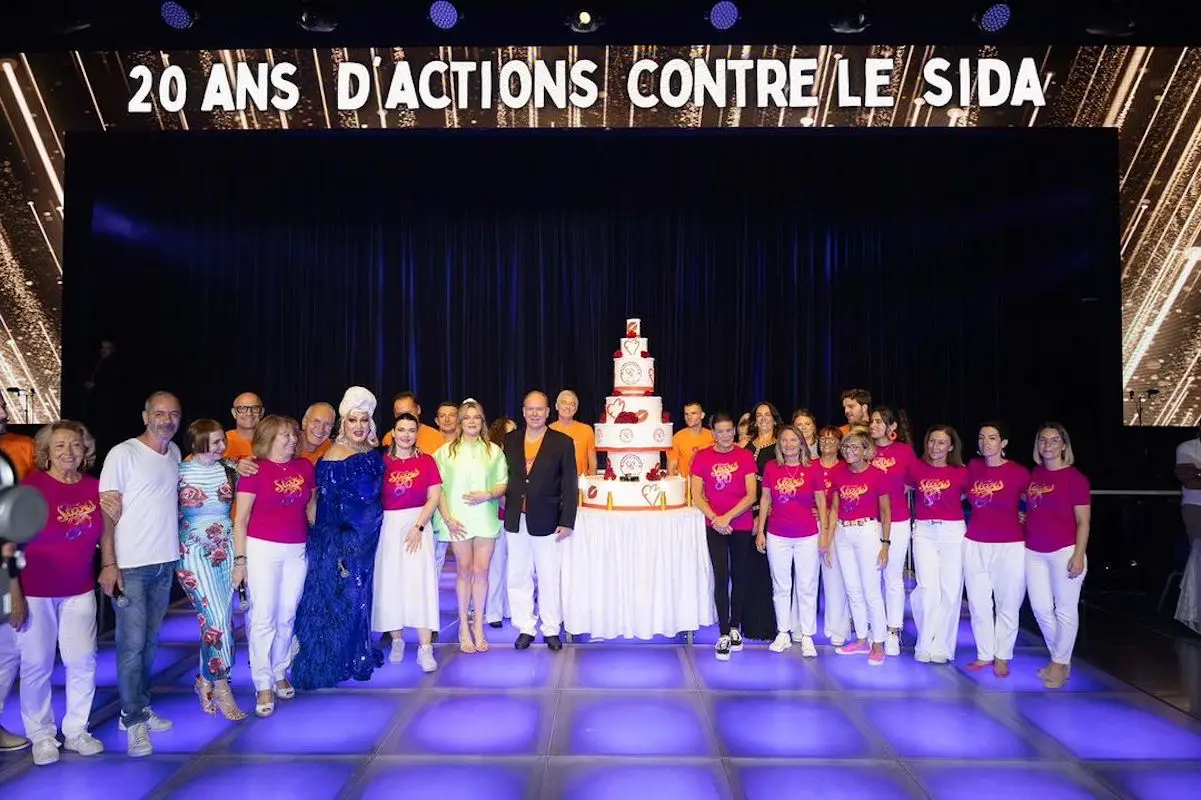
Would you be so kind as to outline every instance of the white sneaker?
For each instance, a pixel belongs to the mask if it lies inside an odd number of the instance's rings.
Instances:
[[[815,645],[811,636],[805,635],[801,637],[801,648],[802,656],[806,658],[817,658],[817,651]]]
[[[390,663],[396,664],[402,662],[405,654],[405,643],[402,638],[397,637],[392,640],[389,658]]]
[[[788,632],[779,632],[769,647],[770,652],[783,653],[792,647],[792,638]]]
[[[846,638],[841,636],[828,636],[831,645],[836,648],[844,646],[846,643]]]
[[[419,646],[417,653],[417,663],[424,673],[431,673],[437,669],[437,663],[434,657],[432,645]]]
[[[732,628],[729,635],[730,645],[730,650],[733,652],[739,652],[743,650],[743,638],[739,629],[737,628]]]
[[[66,739],[64,745],[65,749],[79,754],[83,756],[90,756],[102,753],[105,749],[103,743],[85,730],[83,733]]]
[[[884,644],[885,654],[888,656],[900,656],[900,640],[898,632],[888,631]]]
[[[57,740],[53,738],[45,738],[34,742],[32,746],[32,753],[34,764],[38,766],[42,766],[52,764],[58,762],[60,758],[60,754]]]
[[[136,758],[150,756],[153,752],[153,747],[150,741],[148,723],[142,722],[130,726],[127,730],[127,756]]]
[[[173,721],[161,717],[154,712],[152,708],[147,707],[148,716],[146,723],[149,732],[164,732],[172,730],[173,726]],[[120,731],[127,731],[125,720],[121,718],[118,726]]]
[[[715,646],[715,656],[718,661],[727,661],[730,659],[731,647],[731,636],[721,636]]]
[[[931,663],[931,658],[930,654],[924,651],[918,650],[915,653],[915,661],[922,663]]]
[[[791,639],[793,643],[800,644],[804,638],[802,634],[795,632],[791,633]]]

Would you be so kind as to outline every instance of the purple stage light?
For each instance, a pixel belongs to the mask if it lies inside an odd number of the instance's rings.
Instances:
[[[187,800],[210,800],[214,797],[302,797],[308,800],[335,800],[358,766],[352,761],[294,761],[276,759],[269,762],[252,762],[232,760],[224,763],[210,763],[185,785],[171,792],[171,797]],[[156,749],[159,740],[155,738]]]
[[[482,657],[459,654],[450,657],[445,665],[441,667],[436,676],[436,685],[441,688],[489,689],[533,689],[546,687],[552,678],[555,657],[545,648],[529,651],[519,651],[509,647],[498,647]]]
[[[959,699],[948,700],[919,698],[893,699],[877,698],[863,704],[864,713],[872,724],[889,742],[900,756],[908,758],[1017,759],[1033,757],[1038,753],[1033,746],[969,700]]]
[[[1048,663],[1047,652],[1018,651],[1009,663],[1010,673],[1007,678],[996,678],[990,666],[974,672],[964,669],[971,662],[961,658],[956,664],[962,674],[974,681],[985,692],[1045,692],[1045,687],[1037,672]],[[1071,679],[1057,692],[1062,693],[1081,693],[1105,691],[1113,691],[1115,687],[1107,686],[1086,667],[1074,665]]]
[[[551,776],[557,785],[554,795],[569,800],[627,800],[631,798],[654,798],[658,800],[722,800],[730,795],[725,780],[711,767],[696,765],[645,765],[616,764],[603,766],[569,767]]]
[[[545,744],[543,717],[546,710],[545,701],[535,696],[502,695],[484,696],[446,696],[421,707],[406,727],[398,744],[385,749],[398,754],[497,756],[520,756],[542,752]]]
[[[974,800],[1007,800],[1014,797],[1054,798],[1058,800],[1088,800],[1097,796],[1067,773],[1055,767],[994,767],[957,766],[953,767],[931,767],[919,770],[918,779],[929,791],[931,796],[939,798],[970,798]]]
[[[445,30],[449,30],[457,24],[460,18],[459,12],[452,2],[448,0],[437,0],[430,5],[429,12],[429,18],[434,25],[440,29]]]
[[[99,687],[117,687],[117,677],[116,652],[112,645],[103,645],[98,648],[96,662],[95,685]],[[189,656],[193,657],[198,662],[198,651],[194,648],[160,646],[156,652],[151,672],[153,677],[159,675]],[[52,686],[65,686],[65,669],[61,662],[55,665],[51,678]]]
[[[247,726],[230,747],[239,754],[308,755],[361,755],[370,753],[384,738],[399,710],[412,695],[350,694],[304,694],[298,701],[278,704],[271,722]]]
[[[1061,743],[1078,758],[1092,760],[1201,760],[1201,736],[1181,724],[1176,724],[1135,704],[1117,699],[1095,699],[1083,696],[1058,697],[1037,695],[1020,697],[1015,700],[1018,711],[1029,721]]]
[[[821,659],[821,665],[827,676],[843,690],[852,691],[946,691],[955,689],[953,673],[947,669],[917,662],[906,653],[899,657],[889,657],[882,666],[870,669],[864,657],[842,657],[835,655]]]
[[[566,754],[575,755],[686,757],[711,756],[711,748],[699,710],[686,697],[655,695],[621,696],[606,694],[602,696],[574,699],[570,721],[570,740],[565,746]]]
[[[164,22],[169,26],[177,30],[188,30],[193,24],[195,19],[192,13],[180,3],[169,0],[166,2],[161,3],[160,10],[161,16]]]
[[[654,689],[665,690],[693,688],[686,677],[678,649],[633,646],[612,648],[578,649],[575,654],[576,673],[572,685],[582,688],[603,689]]]
[[[1009,5],[1005,3],[996,3],[989,6],[979,17],[978,26],[984,33],[995,33],[1000,31],[1008,24],[1011,18],[1011,10]]]
[[[706,688],[719,691],[782,691],[818,690],[825,688],[821,679],[814,669],[794,651],[785,654],[773,653],[766,648],[749,647],[739,654],[736,661],[720,662],[707,654],[697,656],[695,665]],[[864,669],[868,668],[865,658],[860,660]]]
[[[180,769],[186,763],[177,759],[133,759],[105,756],[85,758],[65,753],[61,761],[50,768],[31,767],[19,775],[7,776],[1,781],[6,798],[68,800],[97,797],[99,787],[108,787],[113,794],[131,798],[150,796],[154,788]],[[23,757],[28,759],[28,751],[24,751]]]
[[[533,775],[527,770],[506,766],[462,763],[448,764],[419,763],[385,767],[371,774],[365,780],[366,786],[359,798],[363,800],[390,800],[401,797],[452,798],[476,797],[491,800],[518,800],[530,796],[530,786]]]
[[[829,765],[808,766],[765,766],[741,767],[737,773],[743,796],[750,800],[778,800],[782,796],[781,787],[788,787],[786,796],[792,800],[859,800],[870,797],[874,800],[909,800],[913,795],[906,786],[905,777],[897,770],[875,767],[853,767]]]
[[[1107,773],[1108,778],[1122,787],[1134,800],[1164,800],[1173,799],[1188,800],[1201,796],[1201,768],[1191,767],[1167,767],[1160,769],[1139,769],[1125,770]]]
[[[724,755],[731,757],[834,758],[862,758],[871,756],[872,747],[843,711],[829,701],[821,699],[756,696],[718,700],[714,707],[714,719]]]
[[[722,0],[713,5],[709,13],[708,18],[712,26],[717,30],[728,30],[736,24],[739,18],[739,11],[737,5],[729,0]]]

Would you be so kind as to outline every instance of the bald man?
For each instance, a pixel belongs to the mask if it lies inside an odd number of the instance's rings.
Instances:
[[[323,402],[319,402],[310,406],[306,411],[301,423],[301,435],[298,443],[297,454],[315,465],[332,446],[331,433],[336,420],[336,412],[331,404]]]
[[[249,391],[238,395],[234,400],[231,410],[231,414],[235,421],[235,429],[227,432],[227,441],[226,458],[235,462],[253,456],[252,445],[254,432],[264,415],[264,404],[259,396]]]

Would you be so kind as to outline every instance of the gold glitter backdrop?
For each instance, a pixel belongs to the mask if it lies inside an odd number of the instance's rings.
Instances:
[[[56,419],[60,410],[63,171],[67,130],[229,130],[350,128],[691,127],[1116,127],[1120,129],[1121,169],[1117,176],[1122,216],[1123,390],[1160,389],[1143,410],[1146,425],[1188,425],[1199,420],[1201,390],[1194,379],[1201,354],[1201,300],[1197,296],[1198,235],[1201,230],[1201,48],[1129,46],[956,48],[915,45],[840,47],[758,46],[626,47],[370,48],[28,53],[0,55],[0,106],[8,135],[0,150],[0,380],[4,387],[34,388],[29,422]],[[381,106],[396,62],[409,61],[414,73],[429,61],[490,61],[498,64],[514,60],[590,60],[598,64],[599,99],[591,108],[503,108],[388,110]],[[629,102],[624,78],[635,61],[650,58],[662,63],[670,59],[817,58],[817,93],[824,100],[814,109],[694,107],[638,109]],[[980,58],[1003,58],[1016,73],[1021,59],[1034,58],[1048,99],[1045,107],[932,107],[922,102],[922,67],[931,58]],[[214,67],[234,71],[239,62],[294,63],[301,101],[292,111],[202,112],[199,107],[206,76]],[[868,58],[893,58],[897,66],[888,92],[897,99],[892,109],[839,109],[824,99],[839,58],[861,63]],[[190,94],[184,109],[170,114],[155,104],[151,113],[133,116],[126,109],[136,85],[127,76],[139,64],[158,74],[172,64],[185,72]],[[338,65],[348,60],[373,65],[371,98],[360,111],[337,111],[333,96]],[[889,188],[899,204],[906,201],[902,186]],[[1134,404],[1128,401],[1124,423],[1134,422]],[[153,164],[130,163],[130,170],[155,168]],[[971,180],[971,175],[947,175],[945,180]]]

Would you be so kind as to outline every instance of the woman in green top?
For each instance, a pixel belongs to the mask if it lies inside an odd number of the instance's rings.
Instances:
[[[456,590],[459,618],[459,645],[463,653],[485,652],[490,648],[483,631],[485,616],[482,612],[486,605],[489,568],[496,539],[501,531],[501,522],[498,516],[499,500],[504,496],[508,479],[507,464],[501,447],[489,441],[483,407],[477,402],[469,398],[459,408],[459,429],[454,439],[439,448],[435,455],[443,483],[439,509],[445,524],[445,532],[439,531],[439,539],[451,542],[457,568]],[[468,610],[472,600],[476,611],[473,630],[469,628]]]

